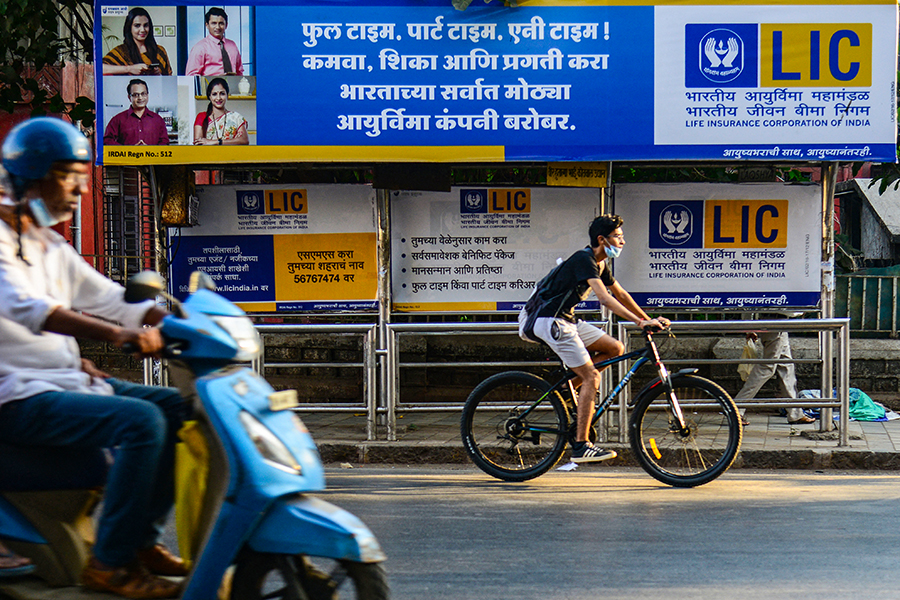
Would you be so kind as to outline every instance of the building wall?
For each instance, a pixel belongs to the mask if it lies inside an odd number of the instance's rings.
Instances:
[[[862,251],[867,259],[880,260],[888,260],[892,258],[892,246],[888,237],[881,223],[870,206],[864,201],[861,213],[861,231]]]

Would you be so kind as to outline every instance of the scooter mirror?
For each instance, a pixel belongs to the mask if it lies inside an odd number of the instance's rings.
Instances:
[[[129,303],[138,303],[146,300],[155,298],[165,291],[165,281],[161,275],[153,271],[143,271],[129,278],[126,282],[124,300]]]
[[[189,292],[193,293],[200,289],[205,289],[211,291],[216,291],[216,287],[215,283],[212,279],[206,272],[197,270],[193,272],[190,277],[189,284]]]

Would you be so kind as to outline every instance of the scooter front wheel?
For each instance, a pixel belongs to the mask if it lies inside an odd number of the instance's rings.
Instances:
[[[384,568],[380,563],[362,563],[350,561],[331,561],[327,565],[323,559],[275,554],[258,553],[249,551],[242,554],[234,572],[230,600],[260,600],[264,599],[283,600],[389,600],[389,591]]]

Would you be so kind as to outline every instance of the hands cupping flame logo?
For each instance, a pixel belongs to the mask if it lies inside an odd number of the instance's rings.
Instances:
[[[659,234],[660,238],[670,245],[681,245],[692,237],[693,229],[693,219],[688,207],[680,204],[672,204],[667,206],[660,212],[659,221]]]
[[[739,34],[729,29],[715,29],[706,34],[700,41],[700,70],[706,78],[715,83],[725,83],[735,79],[742,73],[744,62],[744,43]]]

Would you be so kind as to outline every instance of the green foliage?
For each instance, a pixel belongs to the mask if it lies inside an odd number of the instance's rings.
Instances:
[[[797,169],[790,169],[785,171],[783,170],[779,172],[780,178],[783,182],[796,183],[807,182],[811,181],[810,172],[808,171],[801,171]]]
[[[641,168],[614,166],[612,172],[612,181],[619,183],[663,183],[686,182],[738,182],[738,170],[732,167],[655,167]]]
[[[892,186],[894,190],[900,189],[900,167],[896,164],[892,164],[888,165],[884,165],[881,175],[872,179],[870,186],[871,187],[877,184],[879,185],[879,194],[883,194],[888,188]]]
[[[12,113],[19,104],[29,105],[33,115],[67,112],[77,122],[92,127],[94,120],[94,101],[80,96],[72,107],[67,107],[58,91],[52,94],[40,86],[36,76],[44,67],[60,64],[66,57],[92,62],[92,3],[88,0],[0,0],[0,110]],[[64,32],[60,32],[60,21],[66,24]]]
[[[490,168],[468,167],[459,166],[451,169],[451,177],[454,185],[479,184],[512,185],[529,186],[546,184],[546,167],[506,167]]]

